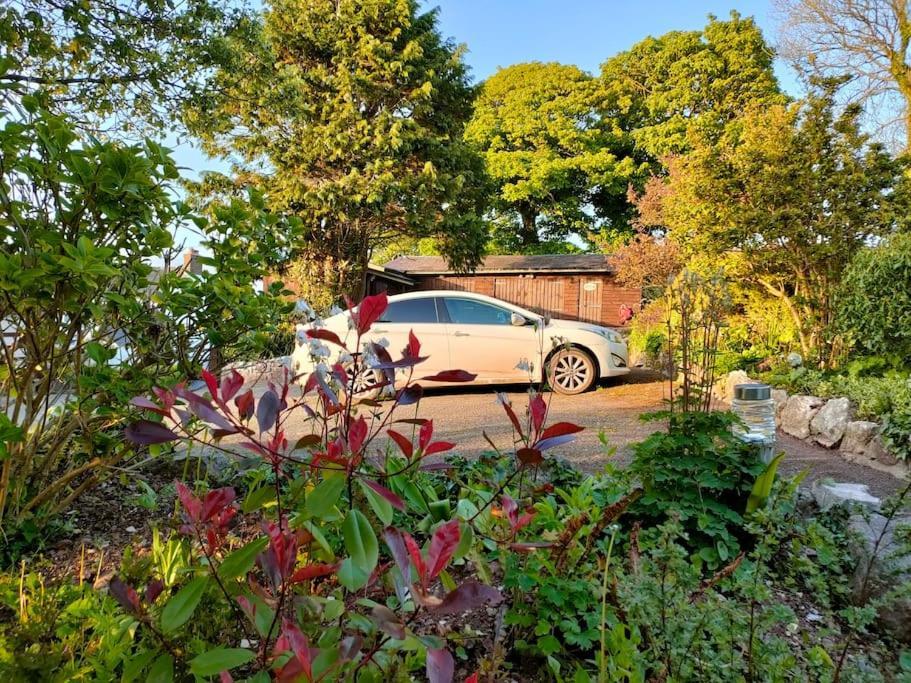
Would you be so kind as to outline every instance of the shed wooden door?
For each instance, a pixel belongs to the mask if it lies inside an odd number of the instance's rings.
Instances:
[[[563,309],[564,291],[564,281],[560,279],[545,279],[531,278],[505,277],[495,279],[494,286],[494,297],[503,300],[539,313],[559,318]]]
[[[583,321],[597,324],[601,324],[602,318],[602,282],[595,280],[587,280],[583,277],[580,282],[579,293],[579,319]]]

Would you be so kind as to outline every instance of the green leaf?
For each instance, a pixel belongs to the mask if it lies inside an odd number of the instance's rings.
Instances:
[[[194,579],[186,585],[165,604],[161,616],[161,629],[167,633],[172,632],[188,621],[193,614],[203,595],[208,583],[208,577],[202,576]]]
[[[392,505],[369,486],[359,479],[358,482],[366,497],[372,509],[384,526],[389,526],[392,522],[394,512]]]
[[[218,568],[218,573],[221,579],[228,580],[246,575],[252,568],[255,562],[257,556],[267,546],[269,538],[266,535],[251,542],[227,556]]]
[[[326,518],[335,507],[345,489],[347,479],[344,474],[336,472],[329,472],[307,497],[305,505],[305,511],[310,517]]]
[[[778,466],[785,454],[783,451],[771,461],[766,468],[757,478],[754,484],[747,503],[746,510],[747,514],[754,512],[762,506],[768,498],[775,480]]]
[[[378,543],[374,532],[367,518],[358,510],[354,509],[349,512],[342,525],[342,530],[345,547],[350,556],[343,561],[338,574],[340,582],[350,590],[357,590],[365,585],[371,573],[377,565],[378,559]]]
[[[154,662],[151,667],[145,683],[172,683],[174,680],[174,662],[170,654],[161,654]]]
[[[190,672],[196,675],[204,677],[217,675],[222,671],[226,671],[242,665],[254,659],[255,654],[252,650],[237,648],[220,648],[205,652],[197,656],[190,661]]]
[[[275,496],[275,490],[272,485],[266,484],[248,493],[241,506],[244,513],[250,513],[262,507],[268,502],[273,501]]]

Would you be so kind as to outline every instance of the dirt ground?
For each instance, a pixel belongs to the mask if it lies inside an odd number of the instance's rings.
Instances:
[[[634,369],[627,377],[604,381],[597,390],[576,396],[547,395],[550,405],[549,423],[567,421],[586,427],[574,443],[552,451],[586,472],[598,471],[608,457],[615,457],[620,464],[628,463],[632,455],[631,446],[659,428],[660,424],[640,421],[640,415],[663,409],[668,387],[652,373]],[[506,387],[471,387],[428,390],[420,404],[419,417],[433,419],[436,438],[458,443],[456,453],[471,456],[490,449],[483,436],[485,432],[498,447],[510,449],[512,429],[502,407],[496,401],[496,391],[504,391],[519,412],[525,408],[527,386]],[[781,473],[793,474],[808,468],[807,482],[828,477],[840,482],[866,483],[875,495],[882,497],[898,491],[902,482],[888,473],[845,460],[835,451],[822,448],[780,433],[778,444],[787,454],[781,465]],[[289,425],[290,438],[305,434],[303,423],[296,425],[293,420]],[[400,417],[410,417],[405,407]],[[608,444],[607,449],[601,442],[601,433]]]

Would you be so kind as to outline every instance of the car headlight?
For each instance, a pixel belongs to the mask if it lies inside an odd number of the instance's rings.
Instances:
[[[610,342],[615,343],[622,343],[623,341],[622,337],[618,333],[613,330],[604,327],[602,333]]]

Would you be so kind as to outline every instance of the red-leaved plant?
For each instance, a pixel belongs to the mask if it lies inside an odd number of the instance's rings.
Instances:
[[[449,572],[453,560],[467,556],[476,537],[474,523],[482,513],[505,522],[505,532],[495,540],[505,550],[529,551],[546,544],[517,542],[518,533],[533,519],[530,507],[522,512],[504,488],[525,469],[537,467],[547,449],[568,442],[580,428],[565,422],[546,427],[548,405],[534,392],[523,424],[507,399],[500,397],[515,432],[514,471],[480,510],[470,516],[446,518],[420,488],[418,472],[446,467],[426,458],[452,450],[456,444],[434,438],[434,422],[417,418],[394,419],[399,406],[418,404],[424,391],[413,370],[423,362],[419,340],[412,333],[400,358],[394,360],[383,346],[364,340],[387,306],[386,296],[370,296],[348,311],[357,337],[350,371],[337,362],[300,377],[286,376],[280,387],[271,383],[258,397],[235,370],[220,379],[204,371],[204,390],[193,391],[184,384],[154,391],[155,399],[136,397],[133,404],[158,416],[156,420],[138,420],[127,429],[127,438],[140,445],[193,440],[235,455],[246,450],[270,469],[269,482],[250,490],[239,505],[234,489],[224,488],[197,494],[178,481],[182,520],[179,530],[199,552],[188,581],[176,593],[164,595],[162,583],[149,584],[143,602],[136,590],[116,578],[110,584],[111,595],[147,629],[141,653],[150,666],[231,680],[230,669],[252,674],[252,680],[305,681],[355,679],[368,667],[374,680],[390,678],[415,648],[424,650],[427,677],[432,682],[452,681],[456,665],[444,639],[432,633],[420,617],[458,614],[503,601],[498,589],[475,580],[468,571]],[[179,640],[204,596],[224,607],[224,615],[235,624],[234,631],[200,651]],[[364,372],[371,369],[394,394],[388,402],[354,396],[355,377]],[[263,533],[239,547],[231,526],[240,518]],[[457,369],[421,379],[438,382],[470,381],[474,375]],[[302,412],[306,433],[289,441],[289,415]],[[344,342],[327,329],[313,328],[308,336],[344,348]]]

